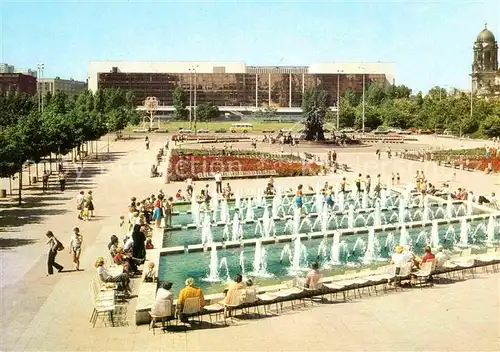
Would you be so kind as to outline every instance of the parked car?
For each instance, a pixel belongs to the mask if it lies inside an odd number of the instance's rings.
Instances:
[[[226,133],[227,131],[227,129],[223,128],[219,128],[215,130],[215,133]]]
[[[372,133],[377,135],[382,134],[387,134],[391,131],[384,127],[379,127],[373,131],[372,132]]]
[[[402,135],[408,135],[412,134],[412,131],[408,130],[400,130],[396,133]]]
[[[189,133],[193,133],[194,132],[190,129],[186,129],[182,128],[177,132],[182,133],[187,133],[185,134]]]
[[[209,133],[209,130],[207,129],[200,129],[199,128],[198,133]]]
[[[355,133],[356,131],[352,128],[345,128],[339,131],[342,133]]]

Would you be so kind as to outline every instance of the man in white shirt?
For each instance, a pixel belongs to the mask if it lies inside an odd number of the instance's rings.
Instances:
[[[450,259],[450,256],[444,251],[442,246],[439,246],[437,249],[437,253],[435,254],[436,264],[436,268],[442,268],[444,263]]]
[[[215,175],[216,188],[216,192],[218,193],[222,193],[222,176],[219,171]]]
[[[399,271],[402,265],[408,261],[404,259],[406,258],[405,257],[402,253],[403,251],[403,247],[401,246],[396,246],[395,251],[396,252],[392,254],[390,263],[396,265],[396,273],[399,273]]]
[[[76,199],[78,214],[77,218],[81,220],[84,208],[84,191],[80,191],[76,198]]]

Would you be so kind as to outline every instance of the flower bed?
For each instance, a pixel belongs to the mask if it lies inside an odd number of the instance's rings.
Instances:
[[[317,164],[313,162],[302,162],[296,157],[291,156],[283,157],[272,156],[271,154],[245,151],[231,151],[232,155],[218,155],[217,151],[197,150],[181,151],[175,151],[170,159],[169,171],[169,179],[172,181],[181,181],[189,178],[198,179],[198,174],[210,172],[224,172],[233,171],[237,172],[260,171],[266,171],[275,170],[276,174],[283,177],[290,176],[316,175],[321,171],[321,167]]]
[[[458,167],[462,166],[467,169],[470,169],[482,171],[488,170],[490,166],[492,172],[496,172],[500,171],[500,157],[494,156],[486,157],[478,157],[462,158],[455,160],[452,162],[454,166]]]

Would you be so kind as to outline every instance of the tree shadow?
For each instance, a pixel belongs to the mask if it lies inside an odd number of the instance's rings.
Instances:
[[[0,249],[3,249],[8,250],[13,248],[18,247],[24,246],[36,243],[38,241],[34,239],[13,238],[0,238]]]
[[[23,226],[29,223],[40,223],[45,217],[50,216],[58,215],[67,213],[68,211],[64,209],[46,209],[48,208],[40,209],[36,208],[23,208],[7,209],[1,212],[0,230],[1,229],[12,227],[18,227]]]

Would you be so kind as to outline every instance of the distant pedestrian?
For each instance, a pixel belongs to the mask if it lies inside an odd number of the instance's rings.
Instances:
[[[379,160],[380,160],[381,155],[380,151],[381,150],[377,148],[376,151],[376,155]]]
[[[72,255],[73,261],[75,264],[75,268],[78,272],[80,270],[79,267],[80,263],[79,258],[81,253],[81,249],[83,241],[83,236],[81,235],[78,226],[73,229],[74,232],[72,237],[71,237],[69,253]]]
[[[214,177],[215,177],[216,187],[216,193],[222,193],[222,176],[220,172],[217,172]]]
[[[149,140],[148,135],[147,137],[146,135],[145,140],[146,149],[149,150],[150,141]]]
[[[94,204],[92,192],[93,191],[89,190],[87,195],[85,198],[85,205],[89,212],[90,217],[94,217],[94,208],[95,210]]]
[[[84,191],[80,191],[76,198],[77,208],[78,214],[77,218],[81,220],[84,218],[82,217],[83,213],[85,200],[84,194]]]
[[[58,175],[60,187],[61,192],[64,192],[66,183],[65,174],[63,170],[61,168]]]
[[[50,172],[51,171],[45,170],[42,176],[42,189],[44,192],[48,189],[48,185],[49,181]]]
[[[56,238],[52,232],[53,231],[47,231],[46,235],[48,239],[49,239],[47,243],[49,246],[48,259],[47,263],[48,267],[48,275],[52,275],[53,274],[53,270],[54,266],[60,273],[64,268],[61,265],[55,262],[55,259],[57,255],[58,251],[60,251],[64,249],[64,247],[60,241]]]

